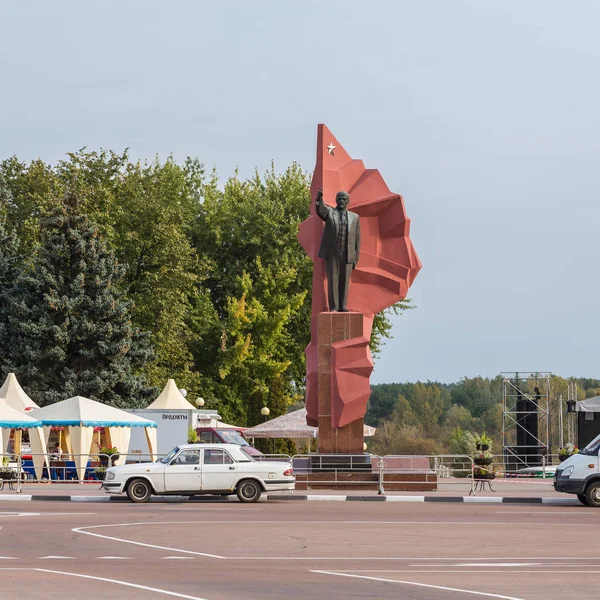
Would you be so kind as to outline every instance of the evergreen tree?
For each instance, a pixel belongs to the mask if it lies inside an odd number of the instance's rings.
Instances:
[[[31,270],[22,272],[10,293],[7,343],[10,365],[30,395],[43,406],[76,395],[80,395],[116,406],[141,406],[157,391],[148,387],[137,372],[151,355],[147,336],[131,325],[131,303],[118,288],[124,272],[100,237],[98,230],[80,211],[80,204],[73,192],[68,192],[49,217],[42,220],[42,243]]]
[[[14,232],[8,232],[6,221],[6,209],[10,201],[10,194],[0,175],[0,380],[3,380],[7,373],[6,367],[6,359],[9,349],[7,332],[8,316],[9,292],[13,286],[19,273],[20,261],[19,247],[17,237]]]

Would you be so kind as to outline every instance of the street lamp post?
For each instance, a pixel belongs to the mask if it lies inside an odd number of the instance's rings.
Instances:
[[[268,417],[270,413],[270,409],[266,406],[265,406],[260,410],[262,416],[264,417],[263,422],[266,422],[267,418]],[[274,448],[275,440],[273,437],[273,455],[274,453]]]

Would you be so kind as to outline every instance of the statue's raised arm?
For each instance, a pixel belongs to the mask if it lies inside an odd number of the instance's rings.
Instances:
[[[319,188],[317,193],[315,202],[317,215],[324,221],[326,220],[329,213],[328,207],[323,201],[323,195],[322,188]]]

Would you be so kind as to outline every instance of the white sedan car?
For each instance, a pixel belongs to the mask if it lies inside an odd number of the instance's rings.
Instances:
[[[147,502],[152,494],[163,495],[237,495],[241,502],[257,502],[263,492],[287,490],[293,490],[295,486],[295,478],[291,463],[282,461],[258,461],[245,454],[240,446],[233,444],[189,444],[177,446],[169,454],[155,462],[131,464],[108,468],[102,486],[108,494],[120,494],[125,492],[132,502]]]

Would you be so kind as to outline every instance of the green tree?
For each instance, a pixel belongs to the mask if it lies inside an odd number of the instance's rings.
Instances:
[[[236,422],[245,422],[251,425],[261,422],[260,409],[266,405],[270,407],[272,418],[287,413],[287,407],[293,399],[294,389],[290,376],[291,361],[288,355],[287,339],[290,334],[288,327],[292,316],[302,308],[306,292],[301,291],[292,296],[288,288],[295,283],[295,270],[270,267],[265,267],[258,261],[255,282],[246,274],[239,278],[241,293],[239,298],[229,298],[226,315],[219,323],[222,328],[220,342],[217,353],[212,356],[212,365],[203,364],[205,372],[211,373],[221,388],[226,387],[232,395],[227,405],[220,409]]]
[[[191,243],[192,229],[197,213],[197,189],[202,186],[204,170],[200,162],[188,160],[182,168],[170,157],[164,162],[130,162],[127,152],[120,154],[108,151],[88,152],[83,150],[69,155],[69,160],[59,163],[57,170],[62,181],[75,181],[79,196],[83,198],[82,209],[97,223],[125,271],[121,286],[133,302],[132,318],[136,325],[150,334],[155,356],[144,365],[144,372],[153,385],[162,386],[168,378],[175,378],[192,396],[201,391],[200,375],[194,368],[191,346],[204,331],[201,325],[211,308],[200,285],[208,267],[199,258]]]
[[[372,426],[376,426],[385,419],[390,418],[400,394],[402,394],[404,389],[403,384],[394,383],[388,384],[379,384],[371,386],[371,395],[368,403],[367,412],[365,416],[365,422]]]
[[[7,219],[24,239],[25,248],[34,252],[39,241],[41,220],[48,217],[67,187],[78,197],[79,210],[97,224],[102,237],[126,271],[119,285],[133,302],[132,318],[135,325],[149,332],[154,350],[153,358],[144,365],[145,374],[154,385],[162,386],[168,377],[174,377],[193,394],[201,391],[200,376],[195,370],[190,346],[205,332],[206,312],[212,309],[206,293],[199,285],[206,270],[191,244],[192,229],[197,212],[197,189],[202,182],[203,168],[197,161],[188,160],[182,168],[171,157],[162,163],[157,160],[149,163],[131,162],[127,152],[89,151],[82,149],[52,167],[39,160],[26,165],[13,157],[0,163],[0,174],[4,174],[13,199],[7,210]]]
[[[426,431],[435,431],[436,426],[438,426],[445,409],[450,406],[450,393],[445,389],[437,385],[429,383],[425,384],[418,382],[414,387],[413,392],[410,399],[413,410],[419,419],[419,421]]]
[[[453,404],[444,414],[444,423],[445,427],[455,430],[456,428],[469,430],[472,426],[473,420],[471,413],[467,408]]]
[[[8,310],[10,295],[10,291],[14,285],[21,268],[21,254],[17,237],[14,232],[8,232],[6,224],[6,209],[10,201],[10,194],[0,175],[0,375],[3,379],[7,371],[5,366],[10,346],[8,336]]]
[[[501,401],[501,385],[499,377],[492,380],[480,377],[473,378],[462,378],[459,383],[453,386],[451,393],[453,404],[457,404],[468,409],[475,418],[479,418],[488,408]]]
[[[289,389],[302,387],[305,373],[304,350],[310,338],[310,288],[312,284],[312,264],[297,241],[298,226],[309,215],[309,179],[295,163],[279,176],[273,168],[262,178],[258,173],[244,182],[235,176],[227,180],[222,191],[215,172],[198,192],[201,196],[194,238],[197,253],[209,260],[210,270],[203,284],[208,290],[218,321],[215,325],[214,337],[195,352],[197,363],[202,364],[204,357],[213,355],[224,330],[222,326],[229,317],[231,300],[239,301],[246,291],[240,283],[246,275],[252,283],[256,300],[267,305],[272,304],[271,293],[280,294],[275,303],[285,302],[286,294],[294,304],[294,298],[302,297],[302,305],[291,311],[284,326],[278,329],[281,335],[271,350],[277,359],[288,363],[284,377]],[[274,280],[276,285],[259,283],[264,277]],[[273,309],[276,313],[281,309],[274,305]],[[279,289],[286,289],[281,295]]]
[[[82,395],[117,406],[133,406],[146,403],[156,390],[149,388],[137,374],[140,367],[151,355],[147,337],[131,324],[131,304],[118,288],[124,272],[100,238],[98,229],[81,213],[78,198],[69,192],[49,218],[41,219],[43,238],[32,269],[21,273],[10,293],[8,324],[9,364],[33,399],[44,405],[75,395]]]
[[[6,194],[3,201],[6,219],[9,229],[16,232],[25,251],[34,252],[41,239],[41,220],[49,215],[57,203],[57,198],[61,198],[65,189],[63,184],[52,168],[40,159],[33,161],[28,165],[19,161],[15,156],[0,162],[0,178],[3,179]]]
[[[497,403],[484,412],[481,417],[482,428],[489,433],[490,436],[495,437],[500,436],[502,429],[502,421],[503,409],[501,403]]]
[[[419,425],[414,426],[400,425],[392,421],[384,421],[377,429],[375,435],[370,443],[372,452],[380,456],[391,455],[429,455],[439,453],[440,449],[438,442],[427,435],[423,428]]]
[[[402,426],[414,426],[419,424],[419,420],[412,407],[408,399],[403,394],[399,394],[393,411],[391,415],[390,420],[395,423]]]

